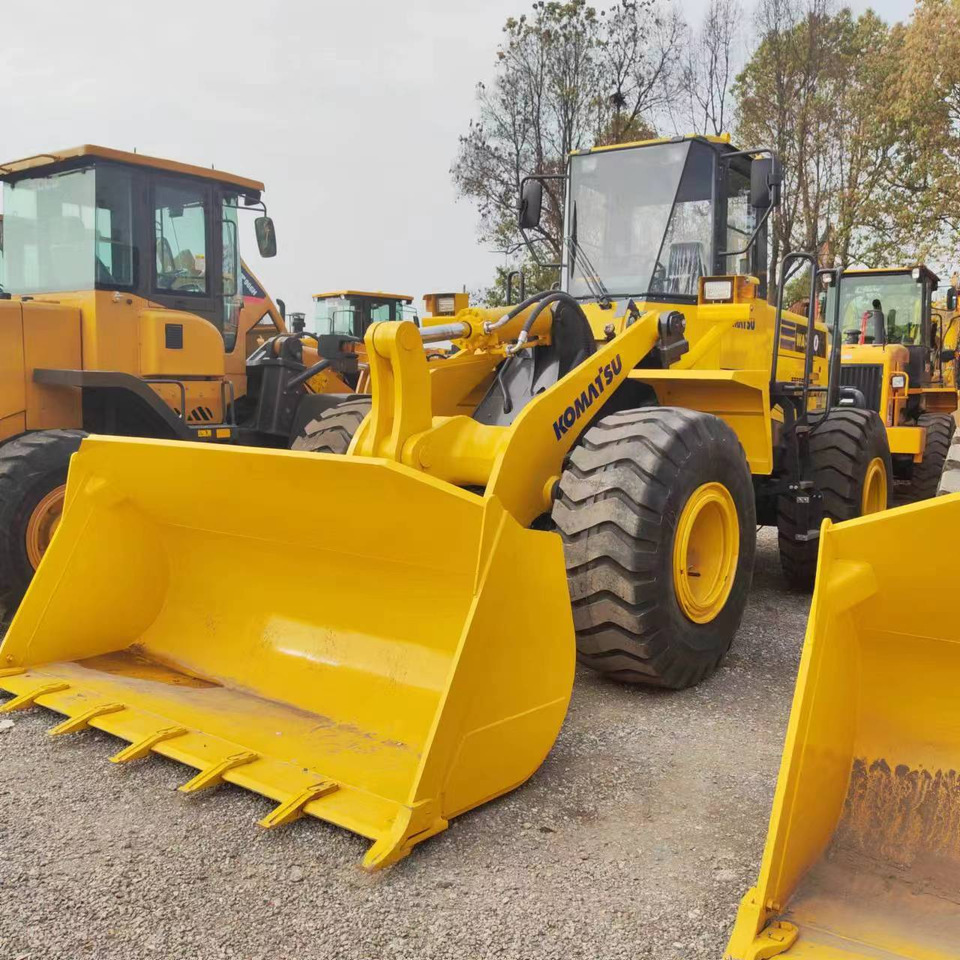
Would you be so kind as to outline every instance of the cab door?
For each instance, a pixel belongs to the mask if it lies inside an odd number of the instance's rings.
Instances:
[[[221,227],[218,192],[214,184],[187,177],[150,176],[148,185],[146,222],[151,233],[144,249],[148,252],[144,285],[149,303],[140,311],[140,374],[146,377],[223,377],[224,365]]]
[[[215,205],[214,185],[187,178],[155,178],[149,191],[153,230],[150,286],[152,299],[164,306],[202,316],[219,328],[223,312],[220,276],[220,245],[215,236],[215,227],[219,227],[219,213]]]

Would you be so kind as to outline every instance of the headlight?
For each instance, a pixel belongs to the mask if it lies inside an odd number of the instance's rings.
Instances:
[[[733,297],[733,281],[729,279],[721,280],[705,280],[703,284],[703,299],[709,301],[732,301]]]
[[[895,390],[901,390],[905,388],[907,383],[906,375],[901,374],[891,376],[891,387]]]

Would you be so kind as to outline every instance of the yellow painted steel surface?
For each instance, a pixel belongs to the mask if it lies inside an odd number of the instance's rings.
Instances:
[[[911,454],[916,462],[920,462],[925,448],[926,430],[919,427],[900,426],[896,427],[887,427],[887,433],[888,441],[891,453],[898,454]]]
[[[759,960],[775,956],[798,960],[944,960],[960,957],[960,623],[953,594],[941,587],[956,569],[952,552],[928,549],[960,524],[960,495],[950,495],[823,529],[817,581],[758,884],[744,896],[726,955],[734,960]],[[912,557],[909,591],[903,592],[903,556]]]
[[[573,684],[574,636],[560,538],[523,528],[492,494],[483,498],[390,461],[99,437],[86,440],[71,464],[64,517],[0,649],[0,688],[15,695],[1,710],[37,704],[67,716],[62,734],[93,726],[130,742],[115,758],[122,762],[156,752],[198,769],[188,792],[228,781],[263,794],[279,804],[265,825],[275,826],[305,812],[375,840],[364,861],[369,868],[388,864],[446,826],[449,818],[516,787],[540,766],[560,729]],[[310,490],[309,511],[278,510],[254,523],[245,507],[249,489]],[[292,570],[265,590],[244,590],[240,570]]]

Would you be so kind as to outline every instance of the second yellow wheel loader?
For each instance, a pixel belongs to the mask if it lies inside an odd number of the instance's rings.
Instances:
[[[518,786],[540,766],[561,727],[572,687],[575,654],[611,677],[674,688],[696,683],[716,668],[738,629],[751,579],[757,524],[789,514],[781,533],[815,555],[820,516],[829,508],[856,514],[886,505],[890,462],[883,425],[874,411],[841,409],[828,370],[826,328],[765,303],[765,220],[779,196],[779,166],[767,151],[736,151],[725,138],[696,137],[576,153],[569,163],[563,288],[496,311],[470,308],[421,331],[411,322],[375,322],[364,335],[373,391],[366,407],[333,408],[319,419],[350,441],[346,455],[98,437],[86,439],[72,461],[62,522],[0,648],[0,688],[14,696],[0,710],[40,705],[65,715],[55,734],[96,727],[130,742],[114,759],[121,763],[156,752],[196,768],[187,793],[228,781],[262,793],[278,804],[263,824],[275,827],[306,812],[373,839],[367,867],[391,864],[458,814]],[[250,490],[303,490],[306,508],[249,515]],[[292,573],[253,593],[220,587],[224,571],[282,568]],[[522,223],[536,219],[541,180],[525,185]],[[424,344],[447,340],[460,349],[429,363]],[[843,466],[819,438],[844,435]],[[829,465],[834,501],[817,485]]]
[[[321,360],[317,337],[288,332],[274,303],[240,259],[239,225],[243,208],[261,209],[262,183],[220,171],[94,146],[84,146],[0,165],[4,202],[3,269],[0,286],[0,608],[15,608],[60,520],[68,461],[87,433],[287,446],[325,407],[332,395],[351,396],[359,367],[352,337],[325,336]],[[265,211],[255,222],[262,254],[275,253],[275,233]]]
[[[828,299],[839,295],[840,326],[843,340],[839,378],[847,390],[858,395],[862,405],[879,413],[886,426],[892,458],[896,499],[900,502],[911,502],[935,497],[956,425],[957,389],[949,370],[944,369],[939,328],[932,315],[932,295],[939,282],[936,276],[922,264],[911,267],[845,271]]]

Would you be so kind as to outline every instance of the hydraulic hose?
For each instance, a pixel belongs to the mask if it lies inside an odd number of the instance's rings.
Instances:
[[[551,291],[541,294],[541,298],[526,320],[518,336],[516,343],[508,348],[507,352],[513,354],[520,350],[529,338],[529,333],[540,314],[550,304],[559,301],[568,301],[579,308],[579,303],[570,295],[563,291]]]
[[[543,291],[532,295],[524,300],[519,304],[515,306],[507,313],[496,321],[489,321],[484,324],[484,332],[488,334],[503,326],[528,307],[536,303],[555,291]]]

